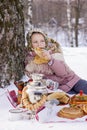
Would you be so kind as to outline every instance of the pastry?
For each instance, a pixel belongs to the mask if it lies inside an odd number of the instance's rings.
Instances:
[[[42,53],[42,49],[37,47],[38,48],[34,48],[35,53],[39,56],[41,56],[43,52]]]
[[[37,110],[42,106],[43,106],[46,101],[47,97],[46,95],[43,95],[41,99],[42,100],[40,100],[35,103],[31,103],[29,99],[29,97],[26,91],[27,90],[27,86],[26,88],[25,86],[22,92],[22,99],[21,100],[23,101],[21,101],[23,105],[23,107],[27,108],[29,110]]]
[[[37,55],[36,55],[34,59],[34,63],[39,64],[48,63],[49,60],[45,58],[47,57],[43,57],[43,50],[40,48],[35,48],[34,50]]]
[[[86,115],[87,113],[87,104],[81,104],[77,106],[79,107],[83,110]]]
[[[79,105],[87,104],[87,95],[85,94],[81,91],[80,92],[80,93],[75,95],[70,98],[69,104],[72,106],[78,106],[76,105],[80,106]]]
[[[47,97],[47,101],[48,100],[58,99],[60,103],[64,103],[64,104],[68,103],[70,98],[69,97],[65,92],[55,92],[51,94],[50,93]]]
[[[65,107],[61,109],[57,114],[57,116],[70,119],[74,119],[82,117],[85,115],[83,110],[82,110],[78,107]]]
[[[85,104],[82,106],[82,110],[87,114],[87,104]]]

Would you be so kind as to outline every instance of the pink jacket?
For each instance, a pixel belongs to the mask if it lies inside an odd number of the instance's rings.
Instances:
[[[80,77],[73,72],[75,71],[72,71],[64,61],[60,61],[60,60],[53,59],[53,61],[52,65],[48,66],[53,70],[54,74],[52,76],[48,76],[46,77],[50,78],[55,81],[59,82],[60,86],[59,84],[59,89],[63,90],[63,91],[67,92],[72,89],[72,88],[80,79]]]
[[[80,77],[73,72],[68,66],[65,62],[64,60],[60,60],[59,57],[58,59],[53,57],[52,61],[53,61],[51,65],[46,64],[42,64],[40,65],[34,64],[33,60],[34,56],[27,55],[29,56],[26,58],[26,61],[25,72],[28,76],[32,73],[43,73],[45,77],[45,78],[54,80],[55,81],[59,83],[59,89],[63,90],[63,91],[67,92],[72,89],[72,88],[80,79]],[[58,57],[58,55],[56,56]]]

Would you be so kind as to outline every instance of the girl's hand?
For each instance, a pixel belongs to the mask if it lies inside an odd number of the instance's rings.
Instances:
[[[46,50],[42,50],[42,55],[39,57],[44,58],[45,58],[45,59],[50,61],[51,60],[51,56],[50,52]]]

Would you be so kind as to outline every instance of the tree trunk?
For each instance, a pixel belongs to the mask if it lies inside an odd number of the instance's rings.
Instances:
[[[0,0],[0,85],[1,87],[5,87],[6,85],[10,84],[11,79],[12,81],[16,80],[20,80],[20,79],[24,74],[24,67],[25,49],[25,45],[24,28],[24,22],[23,9],[21,3],[20,4],[19,0]]]
[[[24,11],[25,21],[25,25],[24,23],[25,27],[24,25],[26,31],[25,32],[25,39],[26,39],[27,33],[31,31],[33,27],[32,22],[32,14],[33,16],[32,11],[33,0],[24,0],[26,1],[22,0],[24,7]],[[28,45],[27,40],[26,40],[25,45],[27,48]]]
[[[73,47],[73,38],[72,31],[71,18],[71,9],[70,0],[67,0],[67,14],[68,26],[68,38],[69,36],[68,40],[69,38],[70,47]]]
[[[75,3],[74,10],[75,8],[75,44],[77,48],[78,46],[78,28],[80,15],[80,12],[82,8],[82,3],[81,2],[83,1],[79,0],[76,0]]]
[[[75,9],[75,46],[78,47],[78,30],[79,18],[79,10],[76,6]]]

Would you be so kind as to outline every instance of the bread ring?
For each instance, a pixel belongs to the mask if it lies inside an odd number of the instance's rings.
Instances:
[[[45,95],[43,95],[41,100],[36,103],[34,103],[34,104],[29,101],[29,98],[27,92],[26,94],[27,87],[24,87],[24,88],[22,92],[22,102],[23,106],[29,110],[35,110],[39,109],[39,107],[43,106],[47,99],[47,96]]]

